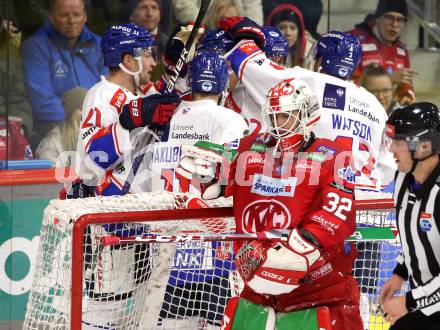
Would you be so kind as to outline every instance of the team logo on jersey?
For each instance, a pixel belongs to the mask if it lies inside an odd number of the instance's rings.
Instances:
[[[261,174],[255,174],[254,177],[251,192],[257,194],[265,196],[287,196],[292,197],[294,194],[297,178],[291,177],[285,179],[268,177]]]
[[[346,94],[346,89],[347,88],[340,86],[327,83],[325,85],[322,105],[325,108],[333,109],[344,110],[345,106]]]
[[[242,228],[244,233],[252,233],[270,230],[273,229],[281,229],[290,228],[292,224],[291,221],[292,221],[289,210],[287,208],[284,204],[276,200],[259,200],[251,203],[244,209],[242,217]]]
[[[66,77],[69,70],[69,69],[65,63],[64,65],[64,62],[60,60],[58,60],[54,65],[54,74],[56,78],[61,78]]]
[[[431,230],[432,228],[432,215],[424,212],[423,211],[420,215],[420,227],[422,231],[427,232]]]

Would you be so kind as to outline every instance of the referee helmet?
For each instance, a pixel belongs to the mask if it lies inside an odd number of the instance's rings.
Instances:
[[[385,133],[390,138],[404,140],[407,142],[409,150],[413,156],[419,146],[420,142],[430,141],[431,147],[431,151],[428,156],[424,157],[422,160],[427,158],[435,153],[440,153],[440,113],[438,108],[435,104],[427,102],[418,102],[410,105],[400,107],[392,112],[387,120]]]

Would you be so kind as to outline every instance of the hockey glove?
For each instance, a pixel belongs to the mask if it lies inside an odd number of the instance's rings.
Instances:
[[[223,187],[221,186],[227,183],[221,181],[221,174],[227,172],[226,169],[221,167],[223,164],[228,165],[235,157],[237,152],[220,145],[204,141],[200,141],[193,145],[182,145],[182,158],[176,171],[177,175],[193,181],[199,183],[202,196],[203,199],[214,199],[223,195]]]
[[[300,280],[304,278],[310,270],[322,265],[323,263],[320,252],[317,247],[306,241],[297,229],[292,229],[287,243],[269,243],[258,241],[247,242],[243,244],[235,258],[237,269],[246,284],[257,293],[277,295],[291,292],[300,285]]]
[[[163,61],[165,65],[166,72],[171,75],[172,74],[181,54],[184,47],[187,42],[192,30],[194,23],[190,23],[187,25],[181,25],[176,28],[173,32],[167,43],[164,54]],[[204,32],[205,30],[204,26],[199,28],[199,29],[196,37],[186,59],[186,62],[189,63],[193,58],[197,41]],[[181,77],[185,77],[187,72],[187,66],[185,65],[182,69],[181,73]]]
[[[167,124],[181,100],[177,94],[173,93],[171,94],[156,94],[141,98],[136,99],[123,106],[122,110],[119,116],[119,120],[122,127],[130,131],[138,127],[143,127],[151,125],[162,126]]]
[[[241,40],[253,40],[261,50],[265,45],[265,37],[262,31],[260,26],[252,20],[246,17],[235,16],[237,17],[228,17],[221,20],[219,24],[221,29],[227,31],[234,39],[237,42]]]

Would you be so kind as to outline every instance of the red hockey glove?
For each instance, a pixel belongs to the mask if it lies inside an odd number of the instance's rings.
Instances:
[[[225,18],[220,21],[219,25],[221,29],[227,31],[233,37],[236,42],[246,39],[255,41],[255,42],[262,50],[265,45],[265,37],[262,31],[260,26],[252,20],[246,17],[235,16],[237,17],[229,17]]]
[[[133,100],[124,106],[119,116],[119,120],[122,127],[128,130],[132,130],[138,127],[142,127],[152,125],[162,126],[167,124],[180,102],[180,98],[177,94],[174,93],[170,94],[156,94],[146,97]]]
[[[257,241],[247,242],[243,244],[235,258],[237,269],[246,284],[257,293],[277,295],[291,292],[299,286],[301,280],[306,276],[310,269],[314,268],[323,264],[320,252],[316,247],[303,238],[297,229],[293,229],[289,236],[288,243],[272,243]]]

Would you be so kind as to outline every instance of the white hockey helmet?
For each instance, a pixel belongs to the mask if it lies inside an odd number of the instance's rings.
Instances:
[[[271,88],[266,97],[266,102],[262,109],[262,116],[264,121],[268,128],[269,133],[278,139],[285,139],[295,137],[292,146],[297,144],[303,140],[307,141],[313,128],[316,124],[320,117],[320,105],[317,97],[310,89],[305,82],[299,79],[287,79],[280,82],[272,88]],[[276,118],[282,114],[285,120],[280,120],[281,125]]]

